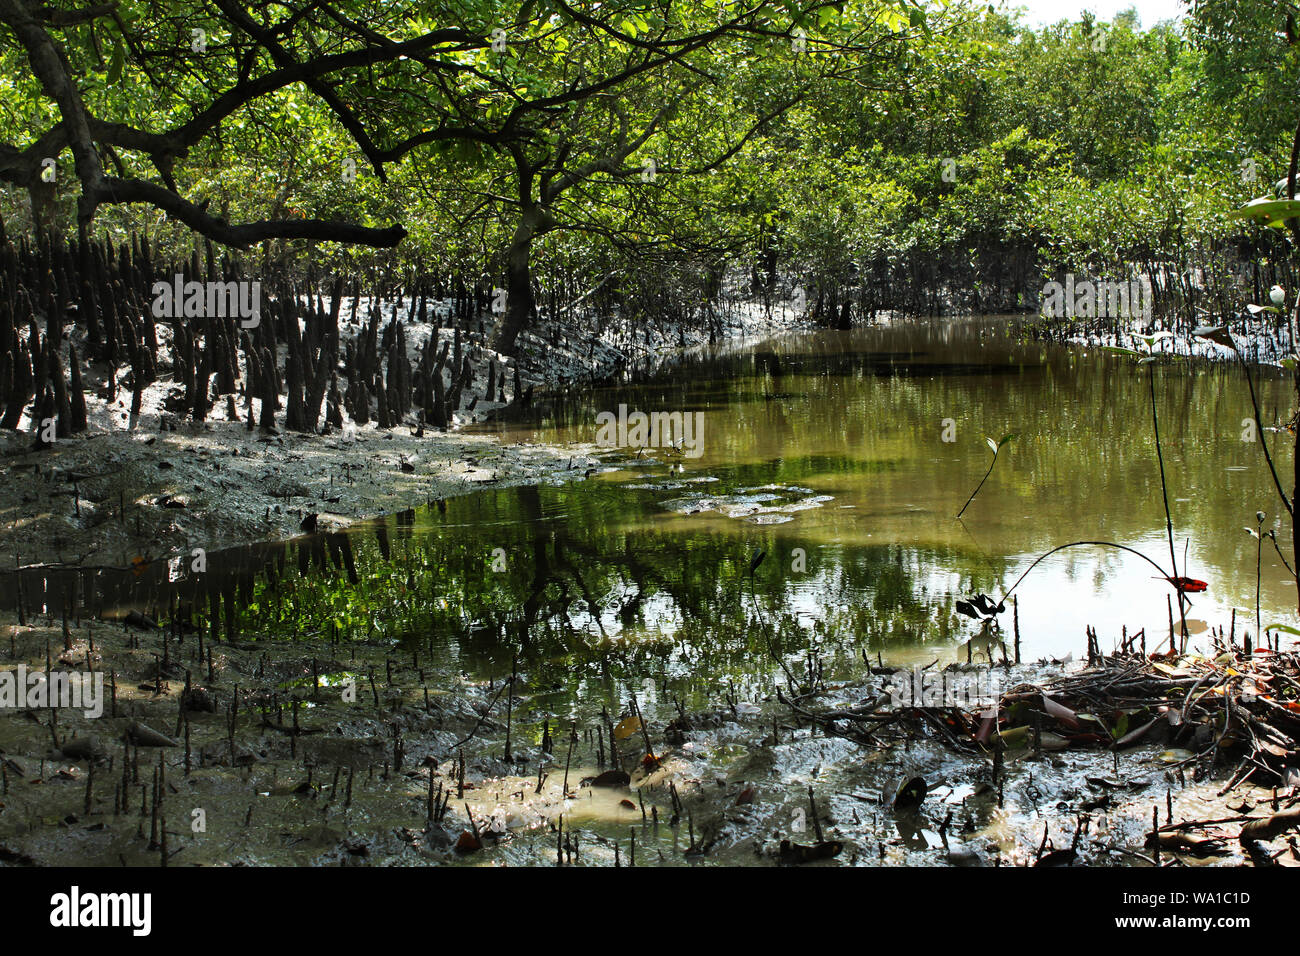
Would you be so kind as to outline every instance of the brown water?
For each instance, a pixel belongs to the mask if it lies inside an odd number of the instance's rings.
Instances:
[[[926,657],[965,640],[975,625],[954,613],[954,600],[976,591],[1001,596],[1039,554],[1074,540],[1106,540],[1137,549],[1167,570],[1170,563],[1150,410],[1149,369],[1114,353],[1020,342],[1009,323],[991,318],[786,336],[725,357],[699,357],[650,382],[554,398],[541,425],[502,428],[506,439],[573,443],[590,451],[602,410],[698,413],[698,458],[661,448],[600,450],[537,487],[494,489],[356,528],[348,540],[364,580],[358,588],[332,574],[314,584],[323,604],[298,599],[293,621],[244,606],[259,588],[254,576],[286,561],[284,546],[269,545],[210,555],[208,575],[188,575],[183,561],[141,570],[85,572],[77,588],[86,605],[164,604],[169,577],[185,592],[227,590],[252,629],[350,627],[356,622],[400,640],[424,622],[496,630],[518,617],[530,628],[558,625],[577,638],[673,644],[680,633],[707,632],[727,608],[739,614],[748,591],[762,596],[766,610],[810,628],[816,622],[868,649]],[[1193,639],[1207,625],[1255,629],[1256,540],[1245,530],[1262,510],[1286,556],[1292,544],[1258,443],[1241,440],[1250,408],[1244,377],[1233,365],[1155,365],[1155,382],[1179,573],[1209,582],[1186,612]],[[1085,624],[1097,627],[1105,646],[1144,629],[1150,646],[1168,637],[1171,589],[1143,559],[1118,550],[1088,546],[1062,551],[1040,564],[1015,590],[1026,658],[1083,653]],[[1264,541],[1260,581],[1261,625],[1296,622],[1294,585],[1269,541]],[[1292,395],[1280,376],[1261,368],[1257,382],[1266,426],[1286,418]],[[384,566],[394,557],[408,570],[415,561],[414,609],[396,616]],[[24,580],[28,607],[61,606],[46,591],[68,588],[67,581],[37,570]],[[990,465],[988,438],[1010,434],[993,471],[960,521],[955,516]],[[1281,475],[1292,471],[1289,434],[1266,432]],[[316,536],[299,549],[324,559],[328,543]],[[765,556],[752,578],[746,576],[749,558],[761,549]]]
[[[943,632],[951,597],[977,590],[999,595],[1038,554],[1073,540],[1109,540],[1141,550],[1167,570],[1170,562],[1153,434],[1147,368],[1115,353],[1017,342],[1005,322],[980,319],[790,336],[762,344],[743,356],[688,364],[661,382],[598,392],[556,408],[557,426],[508,432],[513,438],[592,441],[598,411],[628,409],[704,412],[700,458],[658,457],[683,464],[681,479],[718,478],[687,491],[649,465],[650,480],[610,477],[633,485],[658,484],[666,506],[655,512],[622,516],[625,526],[670,527],[680,536],[721,534],[753,540],[767,547],[793,606],[807,613],[866,606],[885,611],[916,601],[932,606],[924,639]],[[1251,412],[1246,382],[1238,367],[1181,363],[1155,366],[1155,384],[1179,573],[1209,582],[1188,611],[1190,629],[1228,623],[1235,607],[1239,631],[1255,622],[1255,539],[1246,532],[1260,509],[1289,557],[1290,536],[1258,443],[1241,440]],[[1039,565],[1017,590],[1027,654],[1081,653],[1085,622],[1116,639],[1122,628],[1167,637],[1170,587],[1140,558],[1114,550],[1088,547],[1064,551]],[[690,501],[773,484],[800,487],[785,497],[817,505],[780,515],[743,514],[743,501],[730,518]],[[1295,586],[1266,540],[1260,582],[1263,625],[1295,622]],[[1265,426],[1286,420],[1293,395],[1285,382],[1265,368],[1256,373]],[[954,518],[988,467],[992,454],[984,439],[1016,433],[961,522]],[[1291,474],[1291,437],[1267,432],[1281,475]],[[887,550],[890,568],[865,569],[863,555]],[[796,547],[807,552],[807,573],[789,570]],[[764,529],[755,521],[785,520]]]

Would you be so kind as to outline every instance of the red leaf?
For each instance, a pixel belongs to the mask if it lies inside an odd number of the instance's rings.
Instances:
[[[1208,586],[1207,582],[1187,577],[1180,576],[1178,577],[1167,577],[1166,580],[1176,588],[1179,592],[1196,593],[1207,591]]]
[[[1074,711],[1044,694],[1041,696],[1044,709],[1048,715],[1070,729],[1079,729],[1080,724]]]

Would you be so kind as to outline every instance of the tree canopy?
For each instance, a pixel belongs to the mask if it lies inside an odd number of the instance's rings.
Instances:
[[[706,300],[726,269],[738,270],[756,295],[804,296],[817,317],[837,323],[874,308],[1027,307],[1023,294],[1056,269],[1116,271],[1135,261],[1181,266],[1234,249],[1275,256],[1282,235],[1229,221],[1224,215],[1286,173],[1296,124],[1294,14],[1289,4],[1195,0],[1183,23],[1139,26],[1133,13],[1029,29],[1013,15],[983,4],[876,0],[705,0],[371,2],[350,0],[276,2],[126,0],[89,6],[0,0],[6,115],[0,119],[0,181],[18,188],[0,199],[5,217],[40,229],[180,230],[233,247],[304,241],[325,256],[392,248],[385,261],[409,270],[429,261],[493,277],[509,294],[495,345],[508,352],[561,270],[569,293],[582,295],[617,272],[622,288],[653,285],[653,274],[700,277],[683,301]]]

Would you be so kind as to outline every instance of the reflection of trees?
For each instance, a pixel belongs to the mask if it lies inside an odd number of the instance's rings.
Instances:
[[[427,645],[426,660],[454,658],[501,673],[518,653],[523,664],[565,661],[574,681],[620,674],[663,675],[670,671],[736,676],[766,669],[769,635],[784,654],[808,650],[813,636],[791,613],[793,580],[783,558],[797,543],[786,529],[736,525],[736,530],[686,531],[679,518],[659,512],[655,494],[588,484],[562,487],[531,486],[483,492],[426,509],[360,524],[345,532],[322,532],[279,543],[209,554],[207,572],[177,582],[178,614],[209,632],[211,641],[322,636]],[[823,611],[851,606],[872,618],[926,621],[934,609],[919,592],[916,570],[936,558],[894,545],[820,550],[816,600]],[[751,555],[760,548],[771,556],[750,579],[746,574]],[[850,641],[864,639],[875,631],[855,625],[841,636]],[[166,592],[156,579],[135,583],[155,596]],[[492,570],[495,548],[506,552],[505,570]],[[123,581],[122,596],[128,600],[132,589]]]
[[[666,517],[663,530],[636,526],[638,499],[625,493],[615,499],[574,490],[532,487],[502,491],[493,496],[492,514],[461,515],[459,524],[496,528],[510,537],[509,544],[483,540],[482,551],[498,545],[527,559],[502,575],[471,574],[459,579],[452,590],[465,594],[466,616],[484,620],[518,619],[520,626],[513,634],[538,655],[584,651],[595,659],[609,651],[615,638],[628,655],[646,652],[656,643],[656,628],[644,621],[647,606],[668,617],[666,632],[674,635],[669,645],[689,644],[689,651],[724,666],[752,668],[756,657],[766,654],[766,639],[756,631],[744,573],[754,549],[785,553],[789,549],[773,528],[741,534],[721,532],[681,534]],[[919,595],[914,570],[919,559],[904,548],[882,546],[835,552],[820,604],[825,608],[871,595],[870,613],[923,618],[932,610]],[[770,624],[788,615],[789,579],[776,560],[760,567],[753,580],[754,600]],[[799,651],[800,631],[792,629],[781,640],[784,650]],[[464,546],[436,536],[429,542],[430,549]],[[567,515],[564,520],[547,519],[547,504]],[[639,500],[655,508],[649,496]],[[429,563],[453,564],[444,558]]]
[[[693,643],[721,653],[735,664],[751,663],[761,644],[750,631],[737,584],[754,543],[744,536],[723,533],[683,536],[668,518],[664,529],[629,526],[652,501],[622,492],[594,496],[576,489],[529,486],[481,494],[449,503],[445,517],[430,510],[412,521],[396,519],[348,534],[311,536],[294,543],[288,567],[297,566],[292,602],[273,597],[287,586],[282,562],[270,561],[258,576],[256,610],[245,610],[241,624],[246,631],[317,630],[344,605],[356,621],[385,620],[385,612],[400,606],[406,613],[387,616],[392,625],[382,634],[396,641],[446,637],[472,656],[500,661],[506,643],[535,660],[577,653],[594,662],[618,645],[617,662],[664,662],[665,652],[644,617],[653,600],[656,615],[666,615],[672,631],[690,621]],[[755,583],[764,602],[776,604],[784,591],[779,575],[758,576]],[[500,546],[508,556],[504,572],[492,571],[492,551]],[[219,575],[223,556],[213,555],[209,567]]]
[[[993,592],[1004,580],[1006,550],[1043,551],[1072,536],[1132,539],[1159,528],[1158,490],[1143,381],[1126,365],[1076,353],[1067,360],[1019,354],[952,329],[928,335],[923,328],[901,347],[887,336],[827,338],[839,351],[793,339],[766,346],[781,361],[780,389],[793,399],[766,401],[775,383],[749,353],[686,369],[665,381],[569,395],[554,405],[589,441],[595,410],[629,407],[683,410],[707,406],[709,455],[720,450],[719,488],[781,483],[868,488],[874,498],[908,500],[917,479],[916,463],[936,456],[937,423],[955,410],[973,409],[962,421],[960,455],[977,448],[980,460],[923,472],[929,498],[961,503],[985,453],[978,437],[986,422],[1011,423],[1024,437],[998,475],[999,510],[989,505],[964,530],[926,529],[928,545],[820,546],[812,579],[794,578],[776,557],[799,545],[799,525],[761,527],[738,523],[714,532],[659,511],[657,494],[599,482],[485,491],[352,529],[208,555],[208,572],[168,585],[167,565],[75,572],[33,571],[22,576],[28,607],[62,608],[67,591],[82,594],[90,611],[113,606],[166,611],[175,590],[179,614],[220,640],[331,632],[347,637],[427,642],[441,654],[508,670],[511,658],[571,661],[573,682],[633,667],[751,670],[768,649],[759,627],[777,628],[777,645],[794,653],[813,639],[788,615],[796,597],[837,621],[842,638],[875,644],[925,633],[943,638],[951,625],[950,593]],[[1254,552],[1240,520],[1273,495],[1263,474],[1239,472],[1224,480],[1225,465],[1255,463],[1258,451],[1237,438],[1245,407],[1235,370],[1215,368],[1159,380],[1160,415],[1171,424],[1166,452],[1177,462],[1176,528],[1197,543],[1215,541],[1207,563],[1253,570]],[[1102,574],[1115,560],[1089,553],[1061,559],[1069,575]],[[753,577],[754,601],[749,600],[748,558],[760,547],[770,556]],[[1277,381],[1259,383],[1265,407],[1288,395]],[[491,571],[491,553],[498,546],[508,554],[506,571]]]
[[[532,578],[528,596],[523,600],[524,636],[530,633],[535,626],[542,608],[545,592],[552,579],[552,566],[547,553],[549,535],[547,526],[543,523],[539,489],[535,486],[518,488],[516,495],[521,520],[531,533],[530,549],[532,553]]]
[[[945,454],[960,460],[924,475],[931,500],[963,501],[986,462],[981,435],[1016,431],[1022,436],[995,482],[1001,503],[986,502],[971,525],[998,528],[989,552],[1040,553],[1066,540],[1096,537],[1133,541],[1159,528],[1160,493],[1150,432],[1150,411],[1141,373],[1105,355],[1015,343],[974,323],[946,323],[775,338],[748,351],[687,364],[660,377],[653,386],[632,385],[569,397],[564,421],[574,427],[565,437],[590,441],[595,412],[624,402],[639,408],[692,408],[708,402],[709,455],[722,459],[715,473],[734,482],[803,481],[820,477],[861,475],[885,496],[907,497],[917,462],[935,457],[938,422],[947,416],[960,419],[959,443]],[[1240,530],[1257,508],[1275,499],[1255,446],[1240,442],[1240,421],[1251,412],[1239,369],[1223,365],[1162,377],[1157,384],[1160,418],[1169,423],[1165,446],[1175,465],[1170,492],[1189,501],[1177,502],[1175,528],[1201,546],[1214,570],[1231,571],[1227,604],[1248,594],[1253,568],[1253,544]],[[1258,384],[1266,420],[1271,407],[1286,408],[1289,394],[1284,383],[1265,375]],[[780,390],[793,396],[786,402],[765,401],[773,386],[769,354],[780,359]],[[1225,466],[1249,468],[1225,479]]]

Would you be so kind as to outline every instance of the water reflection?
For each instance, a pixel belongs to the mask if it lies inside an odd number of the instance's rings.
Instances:
[[[835,497],[832,503],[799,514],[773,535],[787,548],[805,547],[811,568],[836,569],[870,546],[896,547],[917,593],[938,601],[964,589],[989,590],[1008,583],[1007,568],[1025,568],[1033,556],[1069,540],[1106,539],[1133,546],[1168,565],[1145,372],[1120,356],[1020,341],[1005,322],[972,320],[778,337],[741,355],[701,361],[663,379],[569,397],[554,404],[548,428],[508,428],[510,436],[590,440],[595,413],[623,402],[632,407],[705,411],[705,455],[685,465],[684,475],[718,476],[726,489],[783,482]],[[1156,369],[1156,387],[1180,565],[1186,552],[1188,575],[1210,581],[1209,592],[1196,596],[1191,616],[1216,625],[1254,617],[1254,541],[1243,528],[1263,509],[1286,555],[1292,546],[1257,443],[1242,440],[1250,408],[1245,381],[1237,367],[1177,364]],[[1021,623],[1034,654],[1080,652],[1085,621],[1117,636],[1122,628],[1167,632],[1167,588],[1139,558],[1096,549],[1065,551],[1039,567],[1021,587]],[[1295,587],[1270,545],[1263,556],[1261,589],[1264,623],[1294,619]],[[790,575],[790,589],[808,607],[839,601],[874,604],[879,593],[825,592],[823,579]],[[1293,395],[1280,376],[1261,369],[1259,388],[1265,426],[1286,421]],[[985,436],[1018,435],[1000,456],[996,471],[960,523],[952,519],[989,464]],[[688,528],[753,534],[722,515],[708,511],[681,515]],[[1286,432],[1268,434],[1280,472],[1289,474],[1292,441]],[[956,442],[943,442],[944,420],[952,421]]]
[[[703,358],[650,381],[551,398],[542,423],[502,428],[510,439],[593,442],[598,412],[628,408],[703,414],[702,456],[690,459],[666,449],[610,456],[608,469],[534,487],[485,490],[328,534],[210,554],[200,574],[184,555],[143,568],[24,572],[21,597],[27,612],[95,614],[140,607],[229,641],[292,636],[393,641],[415,649],[429,660],[475,672],[507,673],[516,656],[562,674],[556,693],[627,679],[712,685],[771,679],[774,652],[794,665],[845,669],[865,656],[908,661],[952,653],[974,630],[952,605],[973,590],[998,595],[1036,555],[1071,539],[1109,539],[1141,550],[1163,564],[1168,558],[1144,371],[1116,356],[1022,342],[1002,323],[951,322],[779,337],[739,354]],[[1158,399],[1182,573],[1211,582],[1189,612],[1194,632],[1228,623],[1235,606],[1239,631],[1253,622],[1255,542],[1243,529],[1263,509],[1289,554],[1289,531],[1274,520],[1278,507],[1257,445],[1240,440],[1250,405],[1240,371],[1229,367],[1170,366],[1157,370]],[[1144,628],[1153,645],[1168,632],[1168,588],[1141,559],[1111,551],[1077,548],[1045,561],[1018,590],[1024,653],[1030,657],[1083,653],[1085,623],[1098,627],[1104,643]],[[1292,620],[1295,592],[1271,547],[1263,555],[1264,621]],[[989,464],[986,436],[1018,435],[961,522],[953,518]],[[1279,378],[1260,374],[1265,420],[1284,419],[1291,396]],[[10,607],[19,600],[12,573],[3,592]],[[1274,456],[1289,470],[1286,436]]]

